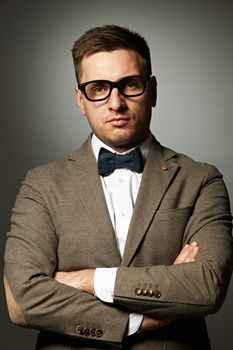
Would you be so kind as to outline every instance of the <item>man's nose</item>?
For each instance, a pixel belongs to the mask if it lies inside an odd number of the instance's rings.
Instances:
[[[120,94],[120,93],[116,87],[115,86],[112,90],[108,101],[109,109],[114,110],[118,110],[122,108],[124,108],[125,104],[124,96]]]

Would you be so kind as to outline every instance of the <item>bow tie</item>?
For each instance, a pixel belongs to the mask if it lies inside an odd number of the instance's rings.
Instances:
[[[98,169],[99,175],[104,176],[106,176],[113,172],[115,169],[126,168],[132,171],[134,171],[140,173],[143,171],[143,157],[141,151],[139,147],[136,148],[130,152],[123,155],[113,153],[102,147],[100,148],[98,159]]]

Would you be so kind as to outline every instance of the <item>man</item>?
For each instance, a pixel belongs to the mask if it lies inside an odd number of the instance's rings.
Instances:
[[[72,47],[77,80],[76,97],[81,112],[87,119],[93,132],[81,148],[62,160],[31,170],[23,183],[13,211],[11,230],[8,234],[5,257],[5,288],[10,318],[16,324],[41,330],[37,343],[36,349],[156,349],[183,350],[210,349],[204,316],[217,311],[224,301],[232,270],[232,220],[227,192],[221,175],[215,167],[195,161],[160,145],[150,131],[151,110],[156,104],[156,79],[151,73],[150,52],[145,40],[138,34],[113,24],[88,30]]]

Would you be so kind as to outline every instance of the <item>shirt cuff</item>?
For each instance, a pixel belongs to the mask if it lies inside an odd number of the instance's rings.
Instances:
[[[113,303],[113,295],[115,283],[117,268],[113,267],[114,268],[96,268],[94,275],[94,285],[95,295],[101,300],[105,302],[112,303]]]
[[[143,319],[143,315],[142,314],[134,313],[130,313],[129,318],[128,328],[128,332],[127,335],[129,336],[137,332],[141,325]]]

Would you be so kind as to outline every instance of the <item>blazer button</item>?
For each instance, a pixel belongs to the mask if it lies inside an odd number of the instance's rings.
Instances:
[[[148,290],[147,289],[143,289],[142,291],[142,295],[145,296],[148,294]]]
[[[96,336],[96,329],[95,328],[91,328],[90,331],[91,336],[94,336],[92,337]]]
[[[89,336],[90,332],[90,330],[87,326],[85,329],[84,327],[83,333],[85,336]]]
[[[148,292],[148,296],[150,297],[154,296],[154,294],[153,290],[149,289]]]
[[[142,295],[142,290],[140,288],[136,288],[135,290],[135,294],[139,296]]]
[[[96,336],[99,338],[103,336],[103,331],[101,329],[97,329],[96,332]]]
[[[79,325],[76,327],[76,332],[81,335],[83,335],[83,327]]]
[[[160,298],[161,296],[161,292],[159,290],[155,290],[154,292],[154,296],[157,298]]]

